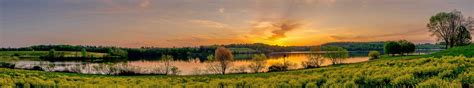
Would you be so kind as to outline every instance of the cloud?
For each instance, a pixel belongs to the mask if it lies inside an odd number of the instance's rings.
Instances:
[[[220,8],[218,9],[219,13],[225,13],[225,8]]]
[[[300,22],[288,20],[283,20],[281,21],[261,21],[253,22],[251,25],[253,29],[250,34],[261,35],[265,35],[266,32],[270,32],[270,36],[265,39],[272,40],[276,40],[288,37],[286,36],[287,32],[293,31],[294,30],[302,26],[302,25]]]
[[[228,25],[223,23],[218,22],[209,20],[190,20],[189,22],[195,23],[202,26],[214,28],[224,28],[228,27]]]
[[[145,8],[149,6],[151,1],[149,0],[142,0],[139,5],[141,6],[139,7]]]
[[[376,35],[359,35],[355,36],[347,35],[335,35],[329,36],[332,38],[338,40],[353,40],[351,41],[358,40],[367,40],[372,39],[383,38],[397,36],[404,36],[417,35],[423,33],[427,32],[425,31],[427,30],[423,30],[419,29],[421,30],[416,30],[404,32],[396,33],[392,33]]]
[[[240,39],[232,38],[219,38],[203,35],[190,35],[192,36],[182,37],[178,38],[170,39],[165,40],[166,43],[169,43],[169,45],[182,46],[190,46],[205,45],[222,44],[226,44],[241,43],[245,43],[245,41]]]

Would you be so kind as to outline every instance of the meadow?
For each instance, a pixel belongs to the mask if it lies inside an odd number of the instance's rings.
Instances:
[[[147,87],[229,87],[233,88],[250,87],[262,87],[266,88],[281,87],[374,87],[452,87],[459,88],[464,87],[469,88],[474,86],[474,59],[470,51],[474,51],[474,45],[449,49],[444,51],[428,55],[396,56],[395,57],[383,56],[381,58],[361,63],[334,65],[325,67],[309,69],[304,69],[281,72],[258,73],[252,74],[238,74],[216,75],[171,76],[167,75],[133,75],[125,76],[103,75],[90,75],[74,73],[52,72],[48,72],[28,70],[21,70],[4,68],[0,68],[0,85],[3,87],[22,87],[26,88],[31,87],[132,87],[136,86]]]

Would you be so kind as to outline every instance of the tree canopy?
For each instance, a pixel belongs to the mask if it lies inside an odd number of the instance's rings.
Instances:
[[[470,43],[471,43],[471,38],[470,33],[474,28],[473,29],[474,24],[474,20],[471,17],[465,18],[460,11],[454,10],[450,12],[442,12],[438,13],[430,18],[428,23],[427,26],[432,34],[432,36],[436,36],[439,41],[442,41],[446,43],[446,48],[450,48],[455,46],[466,45]]]

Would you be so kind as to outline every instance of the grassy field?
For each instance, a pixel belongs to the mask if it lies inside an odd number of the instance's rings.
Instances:
[[[40,56],[47,56],[49,51],[0,51],[0,61],[7,61],[23,59],[39,59]],[[81,57],[81,52],[71,51],[56,51],[59,53],[64,53],[64,56],[67,57]],[[97,57],[102,57],[106,55],[106,53],[98,53],[92,52],[88,52],[86,53],[90,56]]]
[[[465,46],[467,47],[455,48],[444,51],[450,53],[436,53],[432,55],[384,57],[367,62],[351,64],[336,65],[319,68],[279,72],[248,74],[211,75],[185,76],[146,75],[132,76],[91,75],[72,73],[48,72],[0,68],[0,84],[3,87],[90,87],[131,87],[135,86],[156,87],[240,87],[311,87],[398,87],[402,86],[423,87],[453,87],[457,88],[464,87],[474,87],[474,58],[465,56],[472,56],[465,52],[459,52],[458,49],[472,50],[473,46]],[[437,55],[455,55],[453,56],[437,57]]]

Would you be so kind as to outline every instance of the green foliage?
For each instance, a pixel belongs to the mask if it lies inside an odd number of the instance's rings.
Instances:
[[[108,54],[110,56],[117,56],[121,58],[127,58],[128,56],[128,52],[124,50],[117,48],[110,48]]]
[[[380,52],[378,51],[370,51],[368,54],[368,55],[370,58],[371,59],[378,59],[380,56]]]
[[[85,48],[84,47],[81,51],[82,58],[83,57],[88,57],[88,56],[87,52]]]
[[[400,49],[399,53],[404,54],[412,53],[415,52],[416,47],[415,44],[406,40],[401,40],[397,42],[400,44],[400,48],[399,51]]]
[[[445,56],[458,56],[460,55],[468,57],[473,57],[474,55],[474,44],[470,44],[472,45],[463,46],[455,47],[445,50],[438,52],[432,54],[432,56],[438,57]]]
[[[58,56],[56,51],[54,50],[56,49],[53,49],[49,50],[49,51],[47,56],[50,57],[57,57]]]
[[[214,59],[214,55],[210,55],[208,56],[207,57],[208,62],[209,61],[213,61]]]
[[[332,42],[320,45],[323,47],[328,46],[336,46],[341,47],[348,50],[349,51],[364,51],[377,50],[381,50],[379,51],[383,50],[384,42],[380,41],[382,42]]]
[[[395,54],[399,54],[400,52],[399,53],[401,46],[399,43],[392,41],[388,41],[390,42],[386,42],[384,46],[384,50],[385,54],[390,54],[388,55],[393,54],[391,55]]]
[[[442,12],[438,13],[430,18],[428,23],[427,26],[432,34],[438,38],[438,40],[445,42],[447,48],[451,48],[455,46],[466,45],[471,43],[471,35],[470,31],[473,30],[472,27],[474,24],[474,20],[469,18],[465,18],[460,11],[454,10],[450,12]]]
[[[385,54],[393,55],[397,54],[401,54],[402,55],[411,53],[415,52],[416,46],[415,44],[406,40],[401,40],[397,42],[393,41],[386,42],[384,46],[384,50]]]

